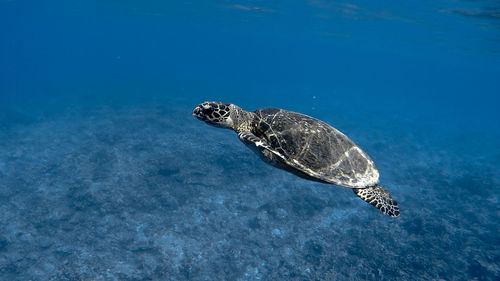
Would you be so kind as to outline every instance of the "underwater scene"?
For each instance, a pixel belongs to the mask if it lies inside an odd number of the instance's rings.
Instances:
[[[0,0],[0,280],[500,280],[500,2],[493,0],[380,1],[346,0],[249,1],[245,0],[184,1],[80,0]]]

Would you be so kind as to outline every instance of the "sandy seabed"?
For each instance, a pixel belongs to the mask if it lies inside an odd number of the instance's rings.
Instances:
[[[436,137],[422,129],[404,131],[397,124],[387,132],[377,132],[378,128],[355,132],[355,141],[371,154],[381,171],[381,184],[390,190],[401,206],[402,216],[394,219],[385,216],[355,196],[350,189],[307,181],[266,165],[240,142],[234,133],[206,126],[191,116],[191,105],[180,104],[175,108],[162,105],[138,104],[123,106],[100,106],[90,109],[73,109],[49,118],[28,118],[20,113],[4,114],[1,120],[0,135],[0,279],[7,280],[437,280],[498,280],[500,276],[499,195],[498,155],[482,155],[476,139],[433,141]]]

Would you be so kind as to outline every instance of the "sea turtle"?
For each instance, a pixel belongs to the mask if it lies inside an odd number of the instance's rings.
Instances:
[[[345,135],[326,123],[306,115],[277,108],[264,108],[249,112],[233,104],[218,102],[203,102],[193,110],[193,114],[196,118],[216,127],[232,129],[238,134],[239,139],[266,162],[276,167],[310,180],[352,188],[356,195],[389,216],[396,217],[400,215],[398,204],[390,195],[388,191],[378,185],[379,179],[379,173],[370,157]]]

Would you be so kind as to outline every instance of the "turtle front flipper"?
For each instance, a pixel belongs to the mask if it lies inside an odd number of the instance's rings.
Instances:
[[[256,136],[252,133],[248,131],[239,131],[238,134],[239,139],[248,147],[258,155],[264,160],[273,164],[277,162],[277,160],[282,161],[286,161],[285,157],[276,151],[269,145],[265,139],[262,139]]]
[[[290,159],[284,154],[277,150],[272,147],[266,140],[267,139],[262,139],[250,132],[244,131],[238,132],[238,136],[242,142],[259,156],[263,160],[269,164],[275,167],[289,172],[306,179],[320,182],[325,183],[319,176],[309,169],[299,164],[296,160]]]
[[[383,213],[392,217],[396,217],[400,216],[400,212],[398,204],[391,196],[389,192],[377,184],[373,186],[364,188],[354,188],[353,190],[356,195],[368,203],[379,209]]]

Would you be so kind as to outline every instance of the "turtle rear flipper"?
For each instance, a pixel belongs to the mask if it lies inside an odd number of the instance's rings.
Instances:
[[[354,188],[353,190],[356,195],[368,203],[379,209],[383,213],[392,217],[396,217],[400,216],[400,212],[398,204],[395,200],[393,200],[388,191],[378,185],[375,185],[370,187],[364,188]]]

